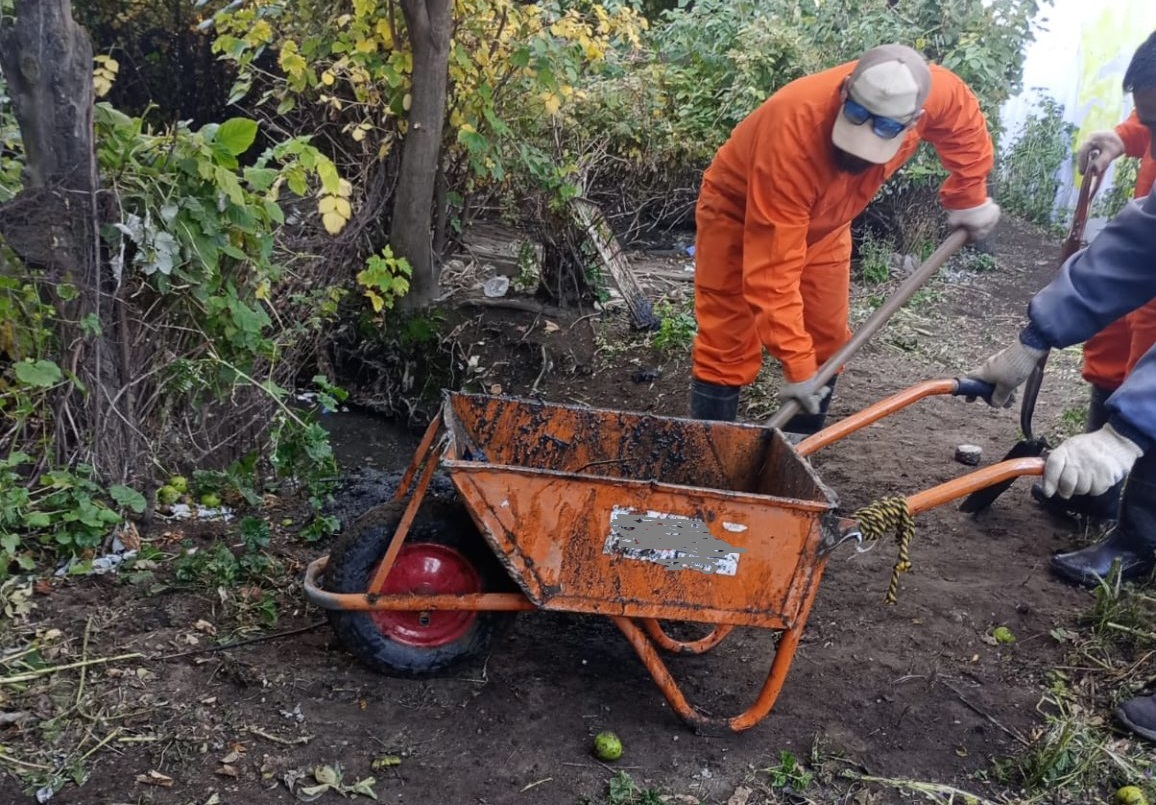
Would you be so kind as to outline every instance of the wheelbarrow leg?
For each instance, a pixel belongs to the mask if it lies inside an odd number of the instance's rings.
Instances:
[[[416,486],[399,522],[389,545],[380,563],[369,581],[368,591],[381,590],[395,562],[406,537],[429,487],[438,464],[436,457],[435,440],[442,427],[441,417],[436,417],[429,426],[394,496],[394,501],[400,501],[407,492],[412,481],[417,476]]]
[[[657,619],[651,618],[640,619],[647,634],[658,646],[667,651],[682,654],[701,654],[715,647],[735,628],[730,625],[717,626],[708,634],[694,641],[680,641],[670,637],[663,629]]]
[[[706,716],[690,705],[646,633],[631,618],[616,616],[610,617],[634,648],[671,707],[685,722],[696,728],[726,727],[735,732],[742,732],[756,725],[769,714],[782,688],[799,642],[815,592],[812,586],[793,626],[781,632],[768,676],[753,705],[739,715],[729,718]],[[712,632],[712,636],[728,628],[724,626]],[[817,584],[818,579],[814,578],[813,585]]]

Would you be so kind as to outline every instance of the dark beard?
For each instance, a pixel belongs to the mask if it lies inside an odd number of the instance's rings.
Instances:
[[[859,175],[877,166],[876,164],[853,155],[837,147],[833,147],[836,167],[839,171],[855,175]]]

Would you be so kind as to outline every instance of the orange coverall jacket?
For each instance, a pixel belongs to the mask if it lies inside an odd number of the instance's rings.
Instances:
[[[696,313],[699,328],[693,351],[693,377],[717,385],[740,386],[752,383],[761,367],[763,347],[781,362],[788,382],[804,381],[849,338],[848,320],[851,243],[850,226],[882,186],[913,154],[923,139],[931,142],[950,175],[940,189],[940,201],[947,210],[976,207],[987,199],[986,179],[993,165],[993,149],[986,122],[974,95],[959,77],[943,67],[931,65],[932,85],[924,113],[892,160],[857,175],[837,170],[830,133],[841,108],[839,89],[856,64],[850,62],[789,83],[738,124],[705,173],[696,209]]]
[[[1087,341],[1084,347],[1083,379],[1088,382],[1107,391],[1113,391],[1121,385],[1132,368],[1156,341],[1156,300],[1117,320]],[[1156,162],[1150,154],[1151,134],[1147,127],[1141,124],[1135,111],[1114,129],[1125,144],[1125,155],[1141,159],[1133,196],[1140,199],[1150,193],[1156,180]]]

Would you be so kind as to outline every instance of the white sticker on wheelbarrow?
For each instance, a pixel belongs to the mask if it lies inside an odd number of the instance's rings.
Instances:
[[[736,575],[740,556],[747,549],[734,546],[712,535],[706,523],[702,519],[654,511],[642,512],[633,508],[613,507],[610,517],[610,532],[604,545],[604,553],[660,564],[671,570],[693,570],[707,574]],[[724,527],[731,532],[746,531],[746,526],[724,522]]]

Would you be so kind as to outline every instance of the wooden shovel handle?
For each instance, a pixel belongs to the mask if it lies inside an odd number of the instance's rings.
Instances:
[[[816,391],[836,376],[843,365],[851,358],[883,327],[893,314],[913,296],[947,260],[968,242],[969,234],[963,229],[957,229],[876,309],[843,346],[822,365],[812,380]],[[799,403],[793,399],[783,404],[777,413],[765,422],[766,427],[780,428],[802,409]]]

